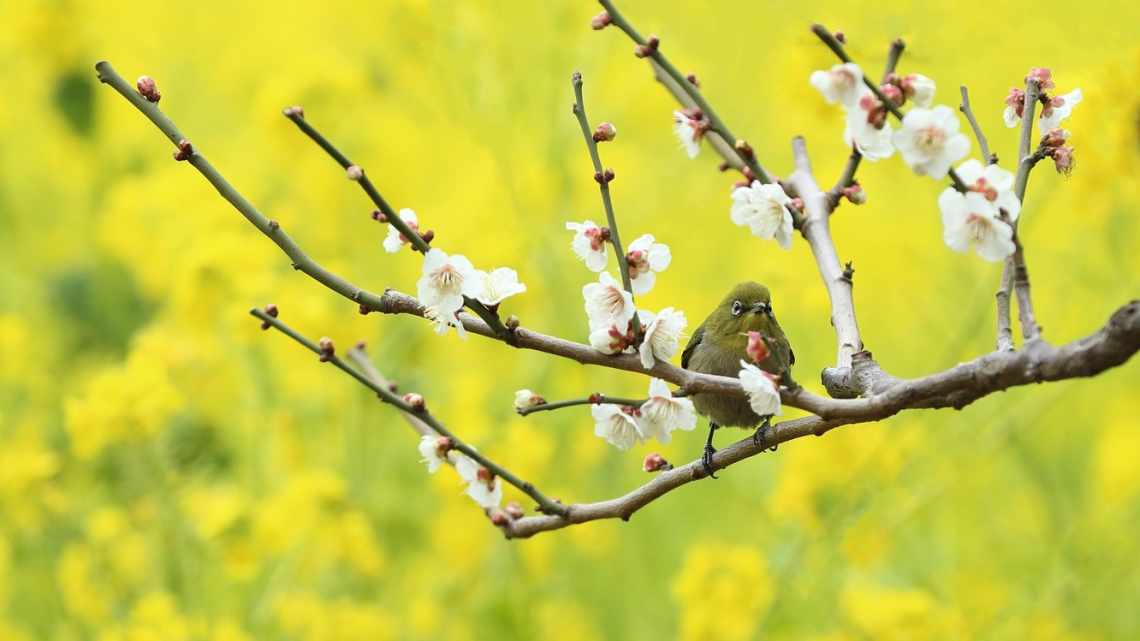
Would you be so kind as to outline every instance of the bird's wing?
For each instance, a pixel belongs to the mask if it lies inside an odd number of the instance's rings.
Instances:
[[[703,322],[693,333],[688,343],[682,353],[681,366],[687,370],[691,357],[702,340],[705,328]]]

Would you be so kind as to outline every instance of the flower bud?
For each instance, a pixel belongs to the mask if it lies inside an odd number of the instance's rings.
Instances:
[[[413,410],[418,412],[423,410],[425,407],[425,400],[421,394],[410,392],[403,395],[403,401],[410,406]]]
[[[866,193],[858,182],[842,189],[842,196],[854,205],[861,205],[867,202],[867,198]]]
[[[610,141],[614,140],[617,133],[616,128],[611,122],[603,122],[597,126],[593,134],[593,139],[595,142]]]
[[[359,306],[358,311],[360,315],[366,315],[374,311],[366,305],[362,303]]]
[[[643,470],[649,473],[671,469],[672,465],[658,453],[654,452],[649,454],[644,458],[643,465]]]
[[[603,11],[592,18],[590,23],[593,30],[601,30],[613,23],[611,17],[607,11]]]
[[[508,330],[513,331],[517,330],[519,328],[520,324],[519,318],[515,315],[512,314],[507,317],[504,323]]]
[[[161,98],[161,94],[157,87],[156,83],[153,78],[143,75],[138,78],[136,84],[136,88],[140,95],[152,103],[158,103]]]
[[[741,157],[748,160],[754,156],[754,152],[751,146],[746,141],[739,139],[734,143],[734,148]]]
[[[905,95],[899,87],[893,84],[884,84],[879,88],[885,97],[897,106],[902,104],[905,100]]]
[[[847,44],[845,33],[841,31],[836,31],[834,34],[835,39],[842,44]]]
[[[365,341],[363,340],[359,340],[353,347],[359,351],[365,351],[367,346]]]
[[[280,223],[274,219],[270,219],[268,222],[268,228],[272,231],[277,231],[280,227]]]
[[[424,242],[430,244],[435,238],[435,231],[430,229],[420,235]]]
[[[319,360],[322,362],[327,362],[332,359],[335,353],[335,348],[331,339],[327,337],[323,337],[318,341],[319,351]]]
[[[635,47],[635,56],[639,58],[651,57],[657,50],[659,46],[659,38],[655,36],[650,36],[647,41],[646,44]]]
[[[700,88],[700,84],[698,79],[695,74],[690,73],[686,76],[686,80],[692,85],[697,88]]]
[[[1041,91],[1045,91],[1051,89],[1055,86],[1051,76],[1051,70],[1048,68],[1033,67],[1029,72],[1025,78],[1026,83],[1034,79],[1037,82]]]
[[[746,354],[753,362],[758,364],[768,358],[770,352],[768,346],[761,333],[757,331],[750,331],[746,333],[748,339],[746,349]]]
[[[1057,147],[1052,149],[1050,155],[1053,159],[1056,171],[1060,174],[1067,176],[1071,174],[1075,166],[1074,149],[1070,146]]]
[[[592,404],[599,404],[603,402],[603,396],[599,393],[595,392],[591,393],[587,400]]]
[[[290,118],[304,118],[304,112],[302,107],[298,105],[294,105],[286,108],[283,111],[284,115]]]
[[[548,402],[541,396],[528,389],[521,389],[515,392],[514,406],[516,410],[521,411],[533,407],[546,404]]]
[[[802,198],[796,197],[797,198],[792,198],[788,204],[794,210],[802,212],[804,207],[804,203]]]
[[[508,502],[504,508],[505,513],[512,519],[517,519],[521,518],[525,515],[525,511],[517,501]]]
[[[371,218],[376,221],[382,223],[388,223],[387,216],[383,212],[378,209],[374,209],[371,213]]]
[[[346,170],[346,175],[349,180],[354,181],[359,181],[363,178],[364,174],[363,169],[356,165],[350,165]]]
[[[194,151],[192,145],[188,139],[181,139],[177,144],[177,151],[174,152],[173,157],[176,161],[185,161],[193,155]]]
[[[1049,147],[1061,147],[1070,137],[1070,131],[1063,129],[1057,128],[1049,131],[1041,138],[1040,143],[1042,146]]]

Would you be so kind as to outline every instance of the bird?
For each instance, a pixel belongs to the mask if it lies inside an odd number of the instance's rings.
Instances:
[[[775,318],[769,288],[757,282],[743,282],[736,285],[693,333],[682,353],[682,368],[695,372],[734,377],[740,372],[742,360],[747,360],[748,332],[757,332],[766,345],[768,354],[757,364],[761,369],[777,376],[790,378],[790,369],[796,360],[789,341]],[[758,428],[754,436],[761,447],[770,416],[760,416],[753,411],[747,398],[706,392],[694,394],[691,399],[697,412],[709,419],[709,431],[702,457],[703,466],[709,478],[715,478],[712,457],[716,450],[713,446],[714,433],[721,427]]]

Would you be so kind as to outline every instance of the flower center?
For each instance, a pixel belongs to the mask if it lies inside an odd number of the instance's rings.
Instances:
[[[590,241],[590,246],[592,251],[600,251],[604,244],[604,240],[602,232],[600,228],[594,227],[585,231],[585,235]]]
[[[974,185],[970,187],[970,190],[982,194],[988,201],[993,202],[997,200],[998,192],[996,188],[992,185],[983,177],[977,180]]]
[[[454,266],[449,263],[442,266],[435,271],[432,276],[436,289],[449,293],[457,291],[461,288],[463,281],[463,276]]]
[[[982,214],[969,213],[966,220],[969,230],[969,237],[975,243],[979,243],[984,240],[991,230],[991,223],[990,218]]]
[[[942,147],[946,137],[945,131],[940,128],[934,126],[930,126],[921,129],[917,132],[916,139],[916,146],[921,150],[927,153],[933,153],[937,151]]]

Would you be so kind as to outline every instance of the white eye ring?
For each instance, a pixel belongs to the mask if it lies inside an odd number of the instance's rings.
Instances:
[[[731,311],[734,316],[740,316],[743,311],[743,304],[738,300],[733,302]]]

